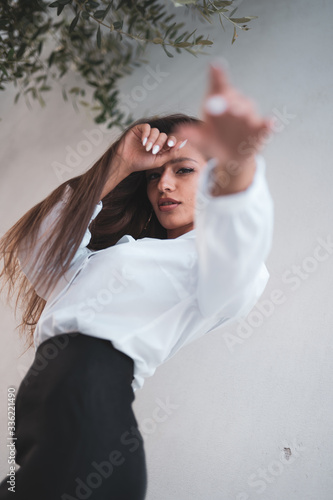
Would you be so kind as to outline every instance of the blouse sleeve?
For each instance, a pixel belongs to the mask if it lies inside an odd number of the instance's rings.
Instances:
[[[48,237],[68,200],[72,188],[68,184],[63,196],[54,206],[43,220],[39,229],[36,240],[32,251],[28,252],[26,245],[21,245],[18,253],[18,257],[21,269],[35,289],[38,295],[47,300],[43,287],[39,288],[36,286],[39,270],[42,265],[42,260],[52,242],[49,239],[47,247],[44,251],[42,256],[36,263],[36,256],[44,242],[48,240]],[[90,223],[94,220],[103,207],[101,200],[95,207],[82,240],[70,264],[70,269],[79,258],[84,256],[91,252],[87,247],[91,238],[91,234],[89,228]]]
[[[209,160],[199,178],[196,202],[195,224],[196,230],[196,244],[198,255],[198,275],[197,296],[198,306],[203,316],[209,316],[218,314],[228,318],[241,316],[245,317],[250,311],[263,291],[269,278],[269,274],[265,262],[272,245],[274,214],[274,206],[265,177],[266,165],[263,156],[256,154],[256,169],[252,183],[246,190],[236,193],[214,197],[210,195],[214,173],[212,171],[216,164],[216,159]]]

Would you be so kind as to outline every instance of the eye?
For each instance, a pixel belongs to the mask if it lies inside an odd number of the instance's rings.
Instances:
[[[146,179],[148,183],[150,180],[152,180],[152,176],[155,175],[159,175],[156,173],[152,173],[148,175],[147,175]]]
[[[195,170],[192,168],[186,168],[184,167],[180,169],[176,172],[178,173],[182,171],[186,173],[189,173]],[[147,178],[147,182],[150,182],[148,181],[152,180],[152,176],[155,175],[160,175],[156,172],[154,173],[150,173],[152,174],[147,175],[146,180]]]
[[[181,168],[180,171],[179,169],[177,173],[181,171],[186,171],[186,173],[188,173],[194,171],[194,169],[192,168],[183,168],[185,167]]]

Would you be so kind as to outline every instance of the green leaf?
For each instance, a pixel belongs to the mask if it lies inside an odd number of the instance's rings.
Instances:
[[[174,27],[177,23],[175,21],[171,26],[170,25],[165,33],[164,38],[166,38],[169,33]]]
[[[108,6],[105,10],[105,14],[106,16],[112,7],[113,2],[111,1],[110,1]]]
[[[55,1],[48,5],[48,7],[54,8],[59,6],[60,5],[58,1]]]
[[[102,113],[96,117],[95,117],[94,121],[97,123],[102,123],[106,121],[105,112]]]
[[[236,23],[245,23],[251,20],[251,19],[255,19],[259,17],[257,16],[250,16],[252,17],[235,18],[231,18],[230,16],[230,20]]]
[[[192,35],[196,32],[197,29],[195,29],[195,30],[191,32],[191,33],[187,35],[184,41],[187,41],[190,37]]]
[[[213,43],[212,41],[208,40],[201,40],[195,44],[200,45],[212,45]]]
[[[76,25],[79,20],[80,14],[80,10],[79,13],[75,16],[70,25],[69,30],[70,33],[74,30]]]
[[[99,19],[104,19],[105,13],[106,15],[106,11],[105,9],[103,10],[98,10],[94,12],[94,18]]]
[[[14,48],[11,48],[8,53],[7,56],[7,57],[9,60],[13,58],[14,52]]]
[[[69,91],[69,93],[74,94],[79,94],[80,92],[80,88],[78,87],[72,87]]]
[[[197,0],[172,0],[175,5],[178,6],[177,4],[183,5],[192,4],[196,4],[197,2]]]
[[[37,49],[38,51],[39,56],[41,54],[43,45],[43,41],[41,40],[38,45],[38,49]]]
[[[114,30],[115,29],[122,29],[123,25],[123,21],[117,21],[113,23]]]
[[[0,27],[1,31],[2,29],[6,29],[7,26],[9,22],[9,18],[1,18],[0,21]]]
[[[225,28],[222,21],[222,17],[219,13],[219,17],[220,23],[224,31],[225,31]]]
[[[9,76],[7,71],[4,65],[2,64],[0,64],[0,68],[3,73],[8,77]]]
[[[177,44],[178,43],[183,39],[186,34],[187,33],[183,33],[182,35],[177,38],[177,39],[173,42]]]
[[[51,52],[51,53],[48,59],[48,67],[49,67],[53,64],[55,57],[56,53],[55,52]]]
[[[95,9],[99,7],[99,3],[92,0],[88,0],[88,2],[87,3],[90,8]]]
[[[164,40],[161,38],[155,38],[151,41],[155,44],[163,44]]]
[[[45,107],[46,104],[44,100],[40,94],[36,95],[38,96],[34,96],[35,98],[38,97],[39,102],[42,107]]]
[[[115,11],[119,10],[120,6],[121,8],[123,4],[127,2],[127,0],[120,0],[119,4],[118,5],[115,10],[117,10]]]
[[[82,17],[84,20],[88,20],[90,17],[88,12],[86,11],[82,11]]]
[[[234,31],[232,41],[231,43],[233,44],[238,36],[236,30],[236,26],[234,26]]]
[[[174,57],[173,54],[172,54],[169,52],[168,51],[164,45],[162,45],[163,48],[168,57]]]
[[[64,5],[58,5],[57,11],[57,15],[59,16],[64,8],[66,6]]]
[[[96,40],[97,40],[97,44],[98,48],[101,48],[101,29],[99,24],[97,31]]]
[[[176,45],[176,42],[174,46],[177,47],[182,47],[180,48],[188,47],[192,46],[192,43],[188,42],[181,42],[177,43]]]
[[[232,11],[229,15],[228,17],[231,18],[236,11],[237,11],[238,7],[237,7],[233,10]]]

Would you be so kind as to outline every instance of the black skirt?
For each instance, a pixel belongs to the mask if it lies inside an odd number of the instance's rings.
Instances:
[[[134,396],[132,386],[134,363],[131,358],[113,347],[110,341],[74,332],[55,336],[41,343],[36,352],[34,361],[18,388],[16,399],[16,459],[16,463],[20,466],[15,475],[15,494],[9,491],[8,476],[0,483],[0,499],[33,500],[144,500],[147,488],[147,475],[144,444],[132,407]]]

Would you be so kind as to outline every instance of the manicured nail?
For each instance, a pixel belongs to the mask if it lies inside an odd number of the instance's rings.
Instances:
[[[146,150],[147,152],[151,150],[150,149],[152,148],[152,142],[149,142],[146,147]]]
[[[158,150],[159,152],[160,147],[159,145],[155,145],[152,150],[152,154],[157,154]]]
[[[178,149],[179,149],[183,148],[186,144],[187,143],[187,139],[185,140],[181,143],[181,144]]]
[[[214,95],[207,99],[206,103],[205,104],[205,108],[207,112],[213,115],[219,115],[223,113],[227,108],[228,107],[226,99],[222,96],[218,95]]]
[[[175,142],[173,140],[169,140],[167,143],[168,146],[171,147],[175,145]]]
[[[147,139],[149,138],[145,137],[142,142],[143,146],[145,146],[147,142]]]

